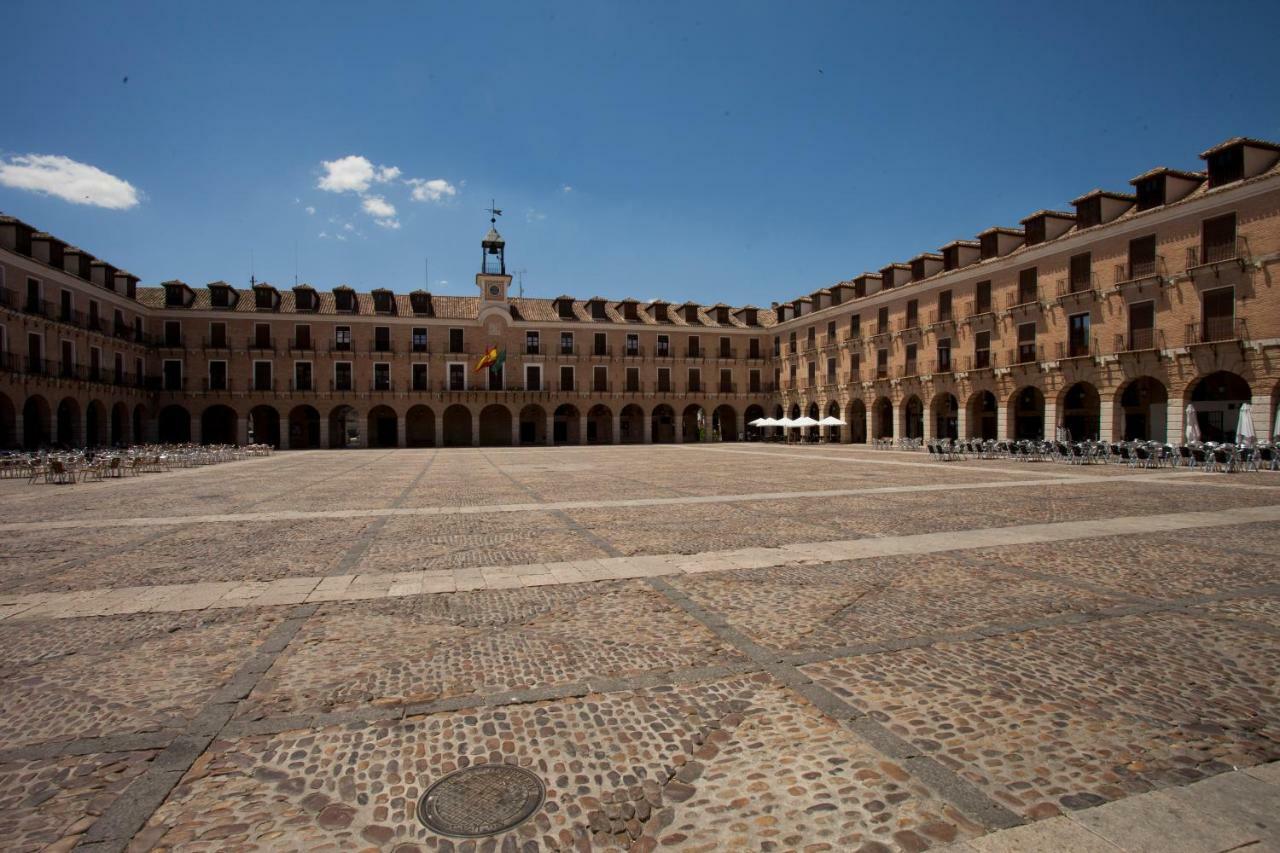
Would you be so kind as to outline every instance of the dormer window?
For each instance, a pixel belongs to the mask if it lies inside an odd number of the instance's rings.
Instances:
[[[635,321],[638,319],[637,312],[637,306],[635,302],[628,301],[621,303],[622,312],[624,319],[631,321]]]
[[[394,298],[392,292],[385,290],[377,290],[372,293],[374,304],[374,309],[376,313],[387,314],[394,312]]]
[[[270,310],[274,308],[274,291],[268,288],[255,288],[255,307],[260,310]]]
[[[653,313],[655,321],[660,322],[669,322],[668,307],[665,303],[659,303],[653,305]]]
[[[355,308],[354,292],[348,288],[343,288],[334,290],[335,304],[336,310],[343,312],[353,312]]]
[[[225,308],[230,306],[230,288],[223,286],[214,286],[210,288],[210,302],[212,307],[217,308]]]
[[[423,291],[416,291],[410,294],[410,305],[415,315],[429,315],[432,313],[431,308],[431,297],[430,293]]]
[[[980,256],[983,261],[992,258],[997,257],[999,249],[998,235],[994,232],[980,235]]]
[[[316,293],[308,288],[299,288],[294,290],[295,296],[295,305],[297,310],[302,311],[312,311],[316,310]]]
[[[561,298],[556,301],[557,312],[560,319],[570,320],[577,319],[573,309],[573,303],[571,299],[567,298]]]
[[[1208,170],[1209,186],[1215,187],[1241,180],[1244,176],[1244,145],[1236,145],[1213,153],[1206,158]]]
[[[729,324],[729,308],[726,306],[719,306],[717,309],[717,323],[722,324]]]
[[[607,319],[607,315],[604,301],[597,299],[591,301],[591,315],[593,319],[602,320]]]
[[[1141,180],[1135,186],[1138,210],[1147,210],[1163,205],[1165,196],[1165,177],[1161,174]]]
[[[1027,245],[1035,245],[1045,241],[1045,217],[1036,217],[1029,220],[1024,223],[1025,227],[1026,241]]]
[[[165,294],[165,303],[166,307],[184,307],[184,302],[183,289],[181,285],[171,284],[164,284]]]

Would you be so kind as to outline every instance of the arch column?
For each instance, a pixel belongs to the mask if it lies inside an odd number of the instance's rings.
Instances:
[[[444,444],[444,418],[443,411],[446,405],[442,403],[442,406],[434,411],[435,424],[434,433],[434,447],[441,448]]]
[[[1100,395],[1099,412],[1099,441],[1109,443],[1114,440],[1115,405],[1115,394],[1104,396]]]
[[[643,414],[642,435],[642,440],[644,444],[652,444],[652,413]]]
[[[616,444],[621,444],[621,415],[620,410],[612,414],[611,443]]]
[[[1166,440],[1171,443],[1180,445],[1186,443],[1185,428],[1185,408],[1187,404],[1180,395],[1170,392],[1168,401],[1166,405]]]
[[[279,450],[286,450],[290,449],[289,420],[287,415],[282,415],[279,419],[280,424],[279,429]]]
[[[407,447],[407,419],[405,414],[397,414],[397,447],[402,448]]]
[[[1251,417],[1257,441],[1270,441],[1272,425],[1271,420],[1271,399],[1269,394],[1258,394],[1254,393],[1251,402]]]
[[[958,407],[957,410],[957,435],[959,440],[964,440],[970,437],[968,431],[967,416],[968,406],[967,402],[963,404],[959,404],[959,399],[957,398]]]
[[[895,443],[905,437],[904,429],[904,407],[902,403],[892,404],[893,439]]]
[[[935,433],[937,413],[933,405],[936,400],[936,394],[935,399],[924,405],[922,400],[923,408],[922,440],[926,442],[932,441],[935,437]]]
[[[471,411],[471,446],[476,447],[480,447],[480,415],[478,411]]]
[[[1058,420],[1056,400],[1052,400],[1047,394],[1045,395],[1043,424],[1042,433],[1042,438],[1046,440],[1057,440],[1059,423]]]
[[[193,416],[191,419],[190,433],[193,444],[203,444],[202,425],[203,418]]]
[[[589,419],[584,407],[579,413],[579,445],[586,445],[588,442],[588,423]]]
[[[520,447],[520,411],[512,412],[511,425],[511,447]]]
[[[14,438],[16,443],[16,447],[21,448],[25,447],[25,427],[24,423],[25,419],[22,407],[18,407],[16,413],[14,425]]]
[[[238,417],[236,431],[237,439],[237,443],[242,446],[248,444],[248,417]],[[195,418],[193,417],[192,433],[194,437],[196,431]]]
[[[554,407],[547,414],[545,437],[546,446],[554,446],[555,442],[554,434],[555,422]]]
[[[840,443],[845,444],[852,444],[854,433],[852,415],[850,411],[852,407],[851,402],[847,405],[841,406],[840,413],[846,421],[846,426],[842,428],[840,435]]]
[[[1009,407],[1007,402],[997,399],[996,413],[997,423],[997,440],[1006,441],[1009,439],[1009,434],[1008,413]]]
[[[320,416],[319,431],[319,446],[324,449],[328,449],[330,445],[329,418],[325,413]]]
[[[675,427],[674,432],[673,443],[679,444],[683,443],[683,412],[676,412],[674,416]]]

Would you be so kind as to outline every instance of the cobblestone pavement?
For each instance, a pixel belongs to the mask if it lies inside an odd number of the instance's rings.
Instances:
[[[1134,847],[1102,840],[1119,824],[1164,826],[1185,850],[1266,849],[1280,840],[1262,824],[1231,825],[1239,803],[1279,812],[1280,676],[1280,474],[1224,475],[981,461],[939,463],[922,454],[841,447],[713,446],[295,452],[229,465],[63,487],[0,480],[0,828],[6,850],[653,850],[1168,849],[1149,833]],[[546,784],[546,800],[527,822],[478,841],[434,834],[415,818],[417,799],[433,781],[456,769],[491,762],[525,766]],[[1213,809],[1187,830],[1157,821],[1142,803],[1168,806],[1191,792]],[[1259,774],[1237,783],[1233,767]]]

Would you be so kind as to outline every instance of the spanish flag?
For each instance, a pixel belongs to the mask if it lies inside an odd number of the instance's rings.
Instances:
[[[493,345],[486,350],[483,356],[479,359],[474,368],[474,372],[479,372],[485,368],[493,364],[497,361],[499,352],[497,346]]]

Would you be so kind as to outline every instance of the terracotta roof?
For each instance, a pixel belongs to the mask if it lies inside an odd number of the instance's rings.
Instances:
[[[958,246],[962,246],[976,248],[980,248],[980,243],[974,240],[970,240],[958,239],[959,240],[954,240],[940,247],[942,249],[946,249]]]
[[[1160,174],[1164,174],[1191,180],[1199,181],[1203,181],[1207,179],[1207,174],[1204,172],[1198,172],[1179,170],[1163,166],[1158,166],[1143,173],[1133,178],[1129,182],[1131,185],[1143,180]]]
[[[979,237],[994,233],[1002,233],[1017,236],[1025,236],[1025,229],[1000,226],[993,226],[979,233]]]
[[[923,252],[911,259],[912,261],[926,259],[942,260],[943,259],[941,254],[934,252]]]
[[[1137,197],[1130,193],[1124,193],[1104,190],[1096,188],[1071,200],[1071,204],[1075,205],[1098,196],[1133,202]]]
[[[1041,209],[1020,220],[1024,224],[1031,220],[1044,216],[1074,220],[1076,214],[1067,212],[1057,211],[1046,209]]]
[[[1203,158],[1241,144],[1280,152],[1280,144],[1249,137],[1236,136],[1214,146],[1198,155]]]

